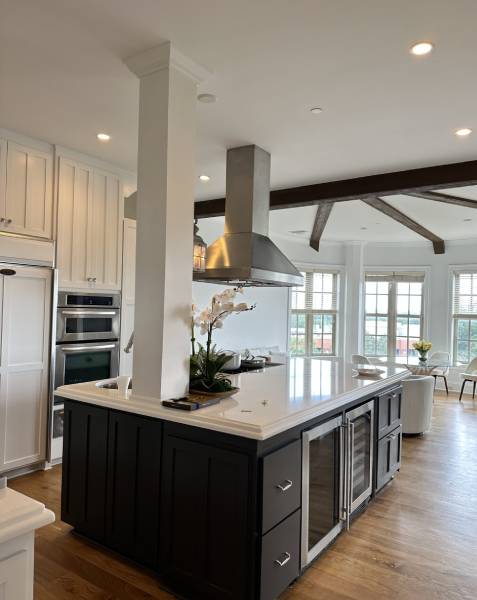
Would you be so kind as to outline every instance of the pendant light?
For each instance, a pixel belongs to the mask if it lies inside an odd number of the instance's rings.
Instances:
[[[194,221],[194,235],[193,258],[193,272],[204,272],[206,269],[206,258],[207,246],[203,239],[198,233],[199,229],[197,224],[198,220],[196,218]]]

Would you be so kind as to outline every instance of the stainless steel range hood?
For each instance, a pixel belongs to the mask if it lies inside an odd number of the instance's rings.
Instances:
[[[303,281],[301,274],[268,237],[269,221],[270,153],[254,145],[250,145],[227,150],[226,183],[225,225],[224,234],[207,248],[206,272],[194,273],[194,281],[247,286],[291,286],[302,285]]]

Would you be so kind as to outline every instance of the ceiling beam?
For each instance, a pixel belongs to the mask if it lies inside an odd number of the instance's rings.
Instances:
[[[333,203],[324,203],[319,205],[318,204],[313,230],[310,239],[309,243],[312,248],[318,252],[321,238],[327,223],[333,207]]]
[[[433,242],[434,254],[445,254],[445,244],[444,240],[427,229],[391,205],[380,198],[376,197],[374,198],[370,198],[362,199],[363,202],[415,232],[419,235]]]
[[[411,195],[412,192],[424,191],[477,184],[477,161],[463,162],[381,174],[283,189],[274,190],[270,192],[270,210],[307,206],[330,202],[337,202],[389,195],[401,193]],[[195,202],[195,218],[203,218],[225,215],[225,197],[211,200]]]
[[[432,200],[434,201],[470,208],[477,208],[477,200],[473,200],[459,197],[443,193],[434,192],[430,191],[414,191],[407,194],[408,195],[414,197]]]

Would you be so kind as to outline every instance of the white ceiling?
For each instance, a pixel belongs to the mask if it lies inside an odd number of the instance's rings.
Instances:
[[[254,142],[272,153],[272,187],[276,188],[477,158],[477,132],[476,111],[477,3],[471,0],[367,0],[357,1],[315,0],[200,0],[0,0],[0,126],[84,152],[135,171],[136,155],[138,82],[123,64],[125,57],[169,39],[182,51],[214,73],[199,91],[216,93],[219,101],[211,105],[199,104],[198,171],[212,176],[210,183],[197,183],[198,199],[224,195],[226,148]],[[335,206],[325,235],[329,239],[389,238],[390,234],[406,240],[416,236],[360,202]],[[445,238],[467,236],[467,229],[457,233],[468,213],[462,209],[396,197],[391,201],[437,233],[445,232]],[[272,228],[311,229],[315,208],[273,212],[271,219]],[[408,48],[414,41],[431,39],[436,45],[433,55],[419,58],[409,55]],[[465,125],[476,130],[469,138],[457,138],[452,131]],[[108,144],[99,144],[94,135],[99,131],[107,131],[113,137]],[[325,112],[316,116],[309,113],[311,106],[322,106]]]
[[[198,186],[200,198],[223,194],[225,149],[238,144],[255,143],[272,152],[272,186],[278,187],[475,158],[477,151],[476,95],[477,3],[470,0],[370,0],[338,2],[334,0],[220,0],[79,0],[0,0],[0,126],[77,149],[134,170],[136,155],[138,83],[121,60],[168,38],[182,51],[215,73],[200,89],[217,94],[216,105],[199,105],[198,169],[212,176],[212,182]],[[432,56],[417,58],[407,52],[412,41],[430,39],[437,45]],[[459,126],[475,127],[476,135],[458,140],[451,132]],[[113,135],[109,145],[99,145],[94,135],[102,129]],[[321,116],[310,115],[308,108],[318,105],[325,109]]]

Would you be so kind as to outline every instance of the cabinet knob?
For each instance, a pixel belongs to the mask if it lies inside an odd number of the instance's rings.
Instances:
[[[286,479],[283,483],[279,484],[276,485],[276,488],[280,490],[282,492],[284,492],[291,488],[293,484],[293,481],[288,479]]]
[[[282,567],[286,565],[290,560],[291,558],[291,554],[288,552],[284,552],[281,556],[285,557],[281,560],[279,559],[275,559],[274,562],[277,566]]]
[[[6,220],[6,224],[8,225],[12,223],[12,219],[11,218],[7,218]]]
[[[7,220],[3,217],[0,218],[0,223],[3,223]]]

